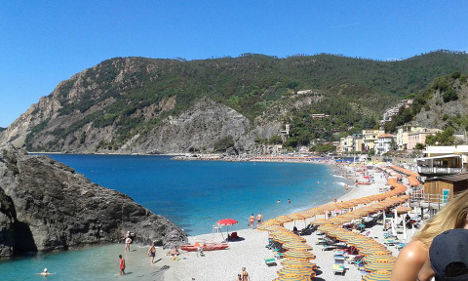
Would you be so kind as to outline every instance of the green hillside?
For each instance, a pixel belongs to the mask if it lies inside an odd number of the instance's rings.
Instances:
[[[258,118],[282,120],[293,124],[293,134],[298,142],[305,144],[317,137],[331,139],[333,133],[373,127],[384,109],[389,107],[405,96],[423,89],[436,77],[457,71],[468,72],[468,54],[445,51],[438,51],[399,61],[378,61],[324,54],[312,56],[296,56],[281,58],[255,54],[245,54],[236,58],[229,57],[213,59],[188,61],[182,60],[138,58],[115,58],[107,60],[61,83],[51,95],[63,106],[59,112],[60,116],[80,116],[72,125],[64,127],[55,126],[52,134],[58,137],[66,137],[90,122],[95,129],[113,125],[116,129],[112,145],[117,147],[136,134],[145,132],[169,116],[174,116],[186,110],[198,99],[206,97],[231,107],[250,119],[255,127]],[[310,89],[321,94],[324,98],[319,102],[299,107],[292,106],[297,90]],[[172,97],[176,98],[175,106],[167,110],[155,109],[154,117],[145,119],[135,113],[155,104],[160,104]],[[35,149],[31,141],[49,127],[51,120],[46,119],[30,130],[26,143],[28,149]],[[311,120],[310,113],[325,113],[331,116],[325,120]],[[285,109],[287,113],[280,116],[276,110]]]

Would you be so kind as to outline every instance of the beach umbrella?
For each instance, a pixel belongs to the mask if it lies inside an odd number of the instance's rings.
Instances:
[[[226,226],[227,236],[228,234],[228,226],[231,226],[238,223],[238,221],[233,219],[229,219],[229,218],[227,219],[222,219],[218,221],[217,220],[217,225],[222,226]],[[224,236],[223,239],[224,241]]]
[[[315,255],[309,252],[302,250],[287,250],[283,255],[284,257],[294,259],[304,260],[308,260],[315,259]]]
[[[386,263],[392,263],[396,261],[396,258],[390,255],[368,255],[370,256],[365,256],[363,259],[364,262],[369,263],[375,262]]]
[[[273,281],[311,281],[311,280],[310,276],[305,275],[289,274],[286,274],[282,275],[277,278],[273,279]]]
[[[394,263],[388,263],[372,262],[374,263],[369,263],[364,265],[364,270],[369,271],[386,270],[391,271]]]
[[[287,267],[309,267],[316,270],[317,266],[315,263],[311,263],[305,260],[301,260],[285,258],[280,262],[282,266]]]
[[[286,274],[294,274],[301,275],[306,275],[310,276],[310,275],[315,272],[310,268],[304,267],[305,268],[289,267],[284,267],[277,271],[277,274],[280,276]]]
[[[285,243],[290,242],[305,243],[305,240],[300,240],[302,239],[296,236],[286,235],[276,235],[278,236],[273,236],[273,240],[284,244]]]
[[[283,249],[290,250],[294,249],[301,250],[309,251],[313,249],[313,248],[305,243],[297,242],[288,242],[282,245],[282,247]]]
[[[412,209],[411,207],[401,206],[400,206],[396,208],[397,213],[401,214],[404,213],[411,211]]]
[[[391,271],[382,271],[378,270],[380,271],[375,271],[371,273],[367,274],[362,277],[362,281],[390,281],[391,275]]]

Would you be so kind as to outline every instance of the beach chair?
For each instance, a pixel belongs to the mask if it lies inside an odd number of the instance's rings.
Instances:
[[[274,257],[272,258],[268,258],[264,259],[265,262],[267,266],[276,266],[277,264],[275,259]]]
[[[345,260],[344,256],[335,256],[334,259],[335,259],[333,267],[333,270],[334,274],[338,274],[343,275],[345,274],[345,269],[346,271],[345,265],[344,267]]]

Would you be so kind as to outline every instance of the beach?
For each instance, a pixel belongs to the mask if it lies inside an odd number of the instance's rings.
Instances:
[[[268,232],[260,231],[253,229],[243,229],[237,231],[238,235],[246,240],[229,243],[229,249],[219,251],[205,252],[205,257],[198,257],[196,253],[184,253],[180,255],[180,259],[174,261],[163,255],[160,265],[166,265],[170,267],[166,272],[164,276],[164,280],[171,281],[194,280],[235,280],[237,274],[241,273],[241,268],[245,266],[252,280],[272,280],[277,277],[276,271],[281,268],[281,265],[267,267],[263,259],[274,257],[272,251],[264,247],[268,241]],[[317,239],[317,235],[313,234],[305,237],[309,245],[313,247],[312,253],[318,256],[314,262],[319,266],[320,277],[324,280],[361,280],[361,275],[354,266],[350,267],[344,276],[334,275],[332,271],[333,261],[333,251],[322,251],[320,246],[316,246]],[[352,188],[345,194],[337,199],[337,201],[343,201],[375,194],[379,194],[379,188],[386,185],[386,179],[381,172],[375,172],[374,177],[375,183],[368,185],[359,185]],[[193,243],[201,241],[221,242],[224,238],[220,233],[211,233],[209,234],[198,235],[189,237],[189,242]],[[292,229],[295,223],[299,229],[303,228],[310,220],[293,222],[285,224],[285,228]],[[377,227],[371,231],[377,236],[381,233],[382,226]],[[354,172],[352,167],[348,166],[348,171]]]

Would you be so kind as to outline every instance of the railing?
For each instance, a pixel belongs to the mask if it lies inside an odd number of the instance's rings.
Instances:
[[[448,195],[425,193],[422,191],[413,191],[410,195],[410,202],[413,203],[419,204],[419,207],[421,207],[421,204],[425,204],[429,205],[427,207],[431,208],[431,205],[435,207],[439,207],[436,209],[439,209],[450,201],[451,197]]]
[[[418,166],[417,169],[418,173],[423,174],[455,174],[460,173],[462,172],[462,168],[455,168],[435,167],[424,167]]]

